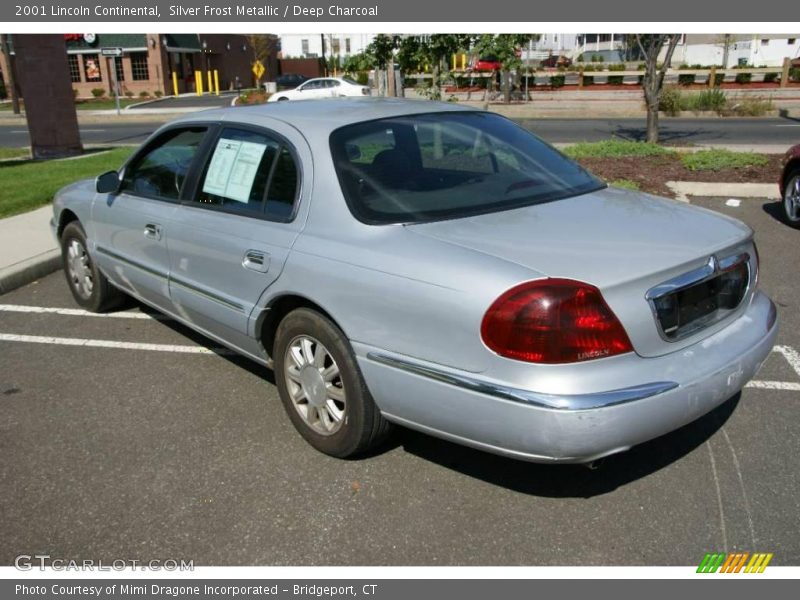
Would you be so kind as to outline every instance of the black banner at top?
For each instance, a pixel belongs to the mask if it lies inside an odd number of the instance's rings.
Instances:
[[[793,18],[788,0],[761,0],[756,3],[739,0],[672,0],[663,3],[643,2],[639,0],[574,0],[562,3],[539,0],[495,0],[491,2],[468,0],[431,2],[427,0],[306,0],[289,2],[273,0],[60,0],[39,2],[28,0],[0,3],[0,21],[7,23],[66,22],[264,22],[269,23],[292,22],[467,22],[479,23],[504,22],[564,22],[569,21],[614,23],[641,22],[782,22]]]

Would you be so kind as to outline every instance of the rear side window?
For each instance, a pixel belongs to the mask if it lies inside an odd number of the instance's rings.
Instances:
[[[254,216],[264,216],[271,219],[285,221],[291,218],[298,191],[297,165],[289,148],[279,140],[258,132],[231,128],[225,128],[220,135],[202,174],[200,187],[195,202],[205,207]]]
[[[126,167],[121,190],[130,194],[166,200],[179,200],[188,172],[206,133],[206,128],[175,129],[165,133],[153,142],[145,152],[135,158],[133,162]]]

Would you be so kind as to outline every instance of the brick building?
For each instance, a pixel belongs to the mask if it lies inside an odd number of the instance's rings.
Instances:
[[[92,97],[92,89],[103,88],[109,96],[113,94],[114,74],[119,82],[121,91],[138,96],[143,92],[153,96],[157,91],[167,96],[173,93],[172,72],[177,73],[178,93],[196,92],[194,71],[198,70],[203,73],[204,89],[207,85],[207,72],[218,70],[220,90],[251,87],[254,83],[251,67],[255,58],[247,36],[232,34],[102,34],[64,34],[65,48],[72,85],[78,97]],[[277,75],[276,51],[272,51],[266,61],[267,74],[264,81]],[[116,58],[102,57],[101,48],[123,48],[123,56]],[[5,74],[8,68],[5,54],[0,53],[0,73]],[[12,56],[14,36],[10,36]]]

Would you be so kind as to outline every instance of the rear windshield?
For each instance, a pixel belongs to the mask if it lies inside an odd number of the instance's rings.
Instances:
[[[402,116],[360,123],[340,128],[332,133],[330,143],[339,180],[348,205],[355,216],[362,221],[373,224],[404,223],[446,219],[504,210],[578,195],[602,188],[605,184],[538,138],[509,120],[494,114],[476,111],[458,111]]]

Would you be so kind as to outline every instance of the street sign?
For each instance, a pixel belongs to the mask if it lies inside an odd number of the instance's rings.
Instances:
[[[265,72],[265,68],[263,64],[260,60],[256,60],[252,67],[252,71],[257,80],[261,78]]]
[[[119,57],[123,55],[123,48],[119,47],[114,48],[109,46],[108,48],[101,48],[101,56],[112,57]]]

